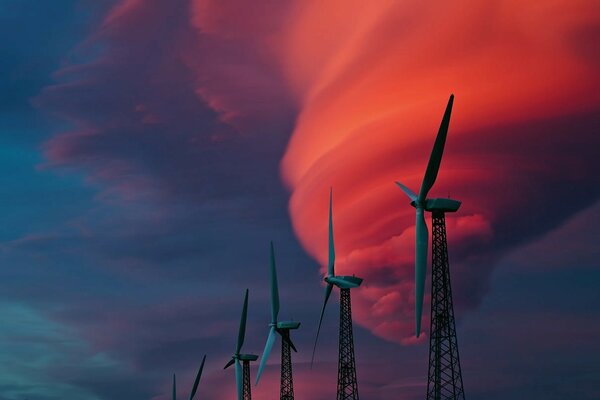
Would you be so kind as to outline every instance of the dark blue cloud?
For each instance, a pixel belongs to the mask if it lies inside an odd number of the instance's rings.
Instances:
[[[38,119],[35,134],[23,142],[16,136],[29,119],[18,120],[8,140],[18,143],[24,155],[7,149],[2,161],[26,170],[9,181],[14,222],[3,238],[0,256],[3,264],[13,267],[2,271],[2,294],[12,301],[27,304],[57,326],[65,326],[83,347],[77,356],[72,349],[62,350],[84,363],[94,361],[99,353],[111,361],[112,374],[107,368],[76,368],[60,359],[55,367],[37,366],[52,389],[47,398],[75,397],[144,399],[161,392],[171,373],[193,370],[202,354],[211,350],[210,363],[227,359],[236,334],[241,292],[246,287],[264,287],[269,239],[277,240],[282,282],[295,287],[294,293],[306,293],[307,285],[321,294],[314,280],[304,280],[304,266],[310,263],[295,243],[286,214],[287,195],[279,183],[278,164],[292,120],[284,116],[266,131],[241,133],[219,121],[216,113],[195,94],[195,76],[177,51],[179,42],[193,40],[185,3],[148,2],[146,24],[103,27],[92,40],[84,40],[88,33],[76,30],[101,25],[100,13],[73,28],[46,26],[46,36],[55,30],[66,39],[57,41],[55,58],[39,55],[38,62],[44,69],[30,87],[24,85],[19,99],[6,99],[14,106],[21,102],[24,115]],[[251,322],[247,347],[257,353],[262,346],[264,323]],[[258,313],[260,303],[266,308],[266,294],[253,289],[251,309]],[[81,3],[63,4],[76,19]],[[306,314],[304,307],[296,307],[296,319]],[[38,154],[40,146],[49,159],[45,160]],[[39,41],[44,31],[30,34]],[[48,79],[58,69],[53,85]],[[36,191],[27,202],[28,189]],[[293,256],[293,264],[282,261]],[[61,350],[47,347],[46,352]],[[32,39],[32,51],[38,49]]]

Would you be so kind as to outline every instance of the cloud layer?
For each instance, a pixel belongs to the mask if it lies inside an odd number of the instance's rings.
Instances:
[[[597,206],[584,216],[570,217],[598,201],[599,13],[588,1],[523,4],[514,1],[466,2],[443,5],[416,2],[61,1],[65,16],[77,29],[59,41],[53,19],[44,15],[9,28],[30,36],[52,38],[53,46],[34,45],[13,48],[15,55],[3,76],[16,76],[6,91],[19,99],[3,101],[20,107],[18,112],[0,110],[0,122],[9,134],[0,136],[0,163],[14,174],[2,178],[8,217],[0,227],[2,313],[22,343],[40,342],[40,357],[23,363],[20,375],[35,376],[18,387],[3,387],[1,396],[11,399],[37,393],[38,383],[52,388],[48,398],[80,397],[85,399],[168,399],[171,373],[178,372],[179,391],[184,397],[203,353],[210,353],[201,395],[211,399],[232,398],[233,373],[221,369],[231,355],[244,288],[251,288],[247,352],[259,352],[263,348],[269,314],[266,290],[269,240],[275,239],[284,315],[302,321],[296,344],[302,350],[294,356],[298,398],[330,399],[335,390],[337,335],[335,300],[326,314],[315,370],[309,370],[310,353],[322,297],[318,265],[325,265],[328,194],[333,186],[338,272],[366,278],[362,287],[352,292],[361,397],[383,399],[400,395],[407,399],[423,397],[427,339],[416,341],[413,336],[413,210],[393,182],[398,179],[416,191],[422,175],[449,93],[456,99],[443,165],[432,195],[464,201],[458,214],[447,217],[454,294],[467,392],[475,399],[560,394],[561,368],[547,368],[548,377],[529,370],[542,389],[524,391],[524,372],[501,372],[530,352],[550,363],[543,350],[552,345],[570,367],[576,365],[569,354],[585,354],[585,333],[570,341],[557,329],[546,341],[499,328],[500,324],[523,324],[533,317],[540,327],[552,327],[555,320],[572,322],[573,330],[585,329],[586,315],[572,316],[578,310],[577,296],[563,296],[572,290],[588,303],[598,302],[588,282],[570,274],[571,254],[593,246],[579,237],[594,233]],[[270,395],[279,381],[276,352],[255,395]],[[577,380],[581,398],[594,398],[590,366],[582,364]],[[13,315],[32,317],[25,322],[43,333],[28,341]],[[8,361],[30,357],[21,347],[3,350]],[[24,80],[18,75],[32,66],[45,66],[36,79]],[[590,274],[590,258],[585,253],[574,259]],[[483,369],[482,353],[503,361]],[[552,298],[552,315],[534,297]],[[17,51],[49,52],[37,55],[35,64]],[[556,235],[544,236],[569,220]]]
[[[477,305],[486,291],[492,267],[505,249],[527,241],[598,198],[597,159],[591,147],[596,147],[600,105],[597,51],[593,50],[597,35],[589,34],[599,21],[586,2],[561,2],[543,5],[529,5],[508,1],[482,3],[465,1],[458,4],[387,3],[320,6],[315,3],[304,4],[288,31],[289,44],[282,52],[291,81],[301,88],[299,115],[282,163],[283,177],[292,191],[290,212],[296,233],[306,250],[323,264],[326,256],[326,196],[330,185],[334,187],[334,209],[339,272],[367,277],[367,287],[356,292],[358,322],[384,338],[401,342],[410,339],[413,310],[411,292],[415,212],[393,182],[397,179],[416,191],[419,187],[449,93],[457,94],[447,146],[439,177],[430,196],[451,196],[464,202],[458,214],[449,216],[450,254],[459,310]]]

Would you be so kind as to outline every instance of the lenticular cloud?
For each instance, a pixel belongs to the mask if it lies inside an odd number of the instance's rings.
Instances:
[[[505,250],[549,229],[597,195],[592,174],[581,166],[594,162],[586,143],[599,143],[592,135],[599,123],[600,98],[598,68],[600,59],[589,42],[599,38],[581,35],[588,26],[597,26],[600,19],[587,2],[555,2],[551,4],[526,5],[513,1],[480,2],[468,1],[461,4],[428,4],[408,1],[353,5],[304,3],[294,11],[294,18],[286,28],[285,43],[279,54],[284,72],[300,106],[296,124],[281,165],[283,177],[292,192],[289,207],[295,231],[304,248],[325,266],[328,187],[334,187],[334,213],[339,273],[365,277],[365,287],[354,294],[357,322],[385,339],[407,343],[412,340],[413,301],[414,211],[392,182],[400,180],[417,192],[449,93],[457,94],[441,172],[431,195],[441,197],[450,196],[463,200],[463,207],[449,219],[450,258],[459,310],[477,305],[485,291],[492,266]],[[575,183],[593,196],[589,200],[577,199],[562,209],[540,207],[548,197],[556,201],[572,198],[567,189]],[[582,164],[570,162],[564,155],[569,151],[579,153]]]

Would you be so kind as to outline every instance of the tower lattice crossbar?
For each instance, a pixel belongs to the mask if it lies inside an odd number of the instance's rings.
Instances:
[[[444,212],[432,212],[432,276],[430,344],[428,378],[427,400],[465,400],[458,349],[450,279],[446,232],[445,217]]]
[[[352,322],[351,305],[350,289],[340,289],[340,320],[339,343],[338,374],[337,400],[345,400],[350,399],[355,400],[359,399],[356,373],[354,348]]]

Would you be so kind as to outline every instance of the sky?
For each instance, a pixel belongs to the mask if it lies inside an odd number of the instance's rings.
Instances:
[[[441,171],[430,195],[462,200],[460,211],[447,217],[450,263],[460,356],[466,396],[470,399],[600,399],[599,291],[600,191],[600,5],[586,0],[527,2],[512,0],[437,2],[401,1],[65,0],[0,0],[0,211],[0,400],[169,400],[172,373],[177,373],[179,399],[187,398],[203,354],[208,356],[197,399],[232,399],[235,373],[222,369],[234,351],[244,292],[249,287],[249,316],[244,352],[261,353],[267,336],[269,317],[269,240],[275,244],[281,299],[280,317],[303,323],[293,335],[296,398],[323,400],[335,396],[337,371],[338,295],[334,294],[326,312],[313,369],[310,360],[324,289],[322,278],[326,268],[328,195],[332,187],[337,273],[361,276],[365,283],[351,293],[360,397],[369,400],[424,398],[426,389],[429,301],[425,298],[424,335],[414,336],[414,211],[394,180],[418,190],[449,94],[456,95]],[[259,385],[252,388],[256,399],[278,398],[280,349],[277,343]]]

